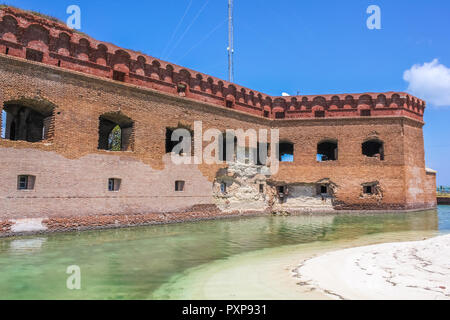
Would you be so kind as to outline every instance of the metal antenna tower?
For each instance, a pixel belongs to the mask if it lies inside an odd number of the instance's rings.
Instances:
[[[228,0],[228,12],[229,16],[228,20],[229,34],[228,38],[229,36],[228,43],[229,41],[228,50],[228,66],[229,78],[229,82],[234,82],[234,56],[233,58],[234,52],[234,31],[233,10],[233,4],[234,0]]]

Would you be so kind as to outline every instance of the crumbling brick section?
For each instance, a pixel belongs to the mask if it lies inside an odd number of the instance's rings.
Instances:
[[[50,143],[52,143],[54,139],[55,131],[55,119],[57,111],[58,110],[54,109],[51,116],[48,117],[44,119],[44,140]]]
[[[11,226],[12,228],[13,223],[9,221],[2,221],[4,222],[0,222],[0,234],[2,233],[6,234],[10,232],[11,230]]]

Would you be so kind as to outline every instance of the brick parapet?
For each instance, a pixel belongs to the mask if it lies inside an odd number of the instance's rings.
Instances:
[[[26,59],[26,49],[36,50],[43,53],[42,63],[106,78],[113,79],[115,71],[124,73],[124,82],[131,84],[185,97],[262,117],[266,116],[271,119],[310,119],[318,116],[328,118],[341,117],[352,117],[403,116],[422,121],[425,108],[425,102],[406,93],[400,92],[324,95],[316,95],[285,97],[274,97],[201,73],[131,50],[126,50],[112,44],[98,41],[88,36],[70,29],[62,23],[48,19],[11,7],[5,7],[0,10],[0,53]],[[187,86],[184,93],[178,93],[179,85]],[[370,114],[363,111],[370,110]]]

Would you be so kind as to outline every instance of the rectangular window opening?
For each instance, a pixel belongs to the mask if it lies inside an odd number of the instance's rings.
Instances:
[[[221,192],[222,194],[226,194],[227,192],[227,184],[225,183],[221,183]]]
[[[185,181],[176,181],[175,184],[175,191],[178,192],[183,192],[185,188]]]
[[[35,50],[31,49],[27,49],[26,52],[26,59],[32,61],[38,62],[42,62],[43,60],[43,52],[42,52]]]
[[[269,112],[270,111],[264,111],[264,117],[269,118],[269,114],[270,116]]]
[[[275,114],[275,118],[278,119],[284,119],[285,117],[285,113],[283,112],[278,112]]]
[[[111,192],[118,192],[120,189],[121,183],[121,179],[111,178],[108,181],[108,190]]]
[[[6,47],[5,52],[6,55],[10,54],[9,53],[9,47]]]
[[[18,177],[18,182],[17,186],[18,190],[34,190],[35,178],[34,176],[26,175],[21,175],[19,176]]]
[[[361,110],[361,116],[371,116],[371,110]]]
[[[364,186],[364,194],[373,194],[374,188],[373,186]]]
[[[324,118],[325,116],[325,111],[315,111],[315,117],[318,118]]]
[[[117,71],[114,71],[113,74],[113,80],[121,82],[125,82],[125,73]]]
[[[259,187],[259,193],[262,193],[260,194],[264,193],[264,184],[260,184]]]

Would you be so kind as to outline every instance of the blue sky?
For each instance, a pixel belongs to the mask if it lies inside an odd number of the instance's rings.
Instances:
[[[450,144],[449,140],[450,102],[444,95],[450,96],[450,87],[439,85],[449,79],[446,67],[450,67],[450,0],[415,1],[411,0],[381,1],[347,0],[343,1],[327,0],[304,1],[294,0],[265,1],[259,0],[235,0],[235,83],[273,95],[279,95],[283,92],[291,94],[313,94],[391,91],[417,91],[427,98],[425,137],[427,166],[438,171],[438,184],[450,185]],[[125,1],[82,0],[5,0],[7,4],[48,14],[66,21],[66,8],[73,4],[80,6],[82,15],[82,31],[97,39],[146,53],[223,79],[227,79],[227,0],[192,0],[152,1],[132,0]],[[404,72],[413,66],[431,62],[437,58],[440,66],[427,75],[431,81],[426,81],[432,88],[424,88],[420,68],[412,85],[404,80]],[[382,30],[369,30],[365,24],[369,15],[365,12],[369,5],[378,5],[381,9]]]

